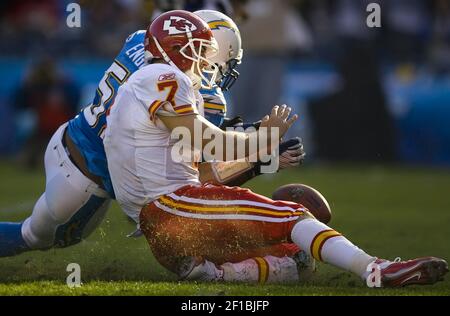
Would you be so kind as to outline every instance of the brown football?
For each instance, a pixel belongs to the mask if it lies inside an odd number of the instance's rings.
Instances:
[[[272,193],[272,200],[282,200],[295,202],[301,204],[307,208],[318,220],[326,224],[331,220],[331,210],[328,202],[320,192],[313,188],[309,186],[302,184],[288,184],[280,187]]]

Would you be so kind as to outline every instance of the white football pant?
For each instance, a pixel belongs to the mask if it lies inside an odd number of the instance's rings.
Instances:
[[[53,247],[66,247],[77,243],[94,231],[101,222],[109,207],[111,199],[108,194],[95,183],[86,177],[71,161],[62,143],[62,138],[68,123],[64,123],[55,133],[49,143],[45,153],[46,190],[35,204],[32,215],[26,219],[22,226],[22,235],[28,246],[32,249],[47,249]]]

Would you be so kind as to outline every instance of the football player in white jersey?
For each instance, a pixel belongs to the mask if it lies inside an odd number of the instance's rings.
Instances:
[[[240,74],[236,70],[236,66],[241,63],[243,53],[240,32],[233,20],[218,11],[210,10],[201,10],[194,13],[202,18],[210,27],[219,47],[217,55],[211,57],[211,62],[218,66],[217,85],[207,89],[203,88],[200,90],[203,100],[199,105],[199,112],[212,123],[223,128],[235,124],[244,128],[250,125],[234,119],[224,122],[227,106],[222,90],[228,90],[234,83]],[[306,254],[293,244],[282,243],[268,247],[257,248],[240,256],[232,257],[234,264],[229,263],[224,265],[229,270],[225,277],[228,280],[245,282],[276,283],[297,282],[300,276],[307,276],[314,267],[314,262]],[[205,182],[230,185],[240,185],[259,174],[259,164],[228,162],[219,162],[211,164],[200,164],[199,167],[201,183]],[[280,146],[280,169],[299,166],[304,156],[303,148],[299,139],[295,138],[283,142]],[[189,269],[189,264],[193,265],[200,258],[186,258],[179,267],[179,274],[186,274],[184,270]]]
[[[224,264],[236,257],[262,247],[268,247],[285,242],[292,242],[316,259],[354,273],[369,283],[379,281],[381,286],[392,287],[414,284],[432,284],[442,279],[448,269],[446,261],[440,258],[428,257],[405,261],[390,261],[376,258],[366,253],[336,231],[315,219],[308,210],[299,204],[285,201],[274,201],[243,188],[201,183],[196,165],[189,161],[175,159],[174,154],[178,140],[174,133],[187,130],[189,134],[183,134],[182,143],[202,152],[208,145],[211,139],[198,137],[198,132],[208,131],[223,142],[216,149],[216,154],[225,161],[227,150],[233,150],[234,154],[229,161],[248,157],[257,153],[250,149],[250,137],[263,138],[265,129],[278,131],[281,138],[297,118],[286,106],[275,106],[270,114],[263,118],[260,129],[250,134],[240,132],[222,131],[198,114],[198,108],[202,100],[196,88],[203,84],[210,85],[217,69],[211,60],[218,48],[209,26],[197,16],[188,12],[178,10],[163,14],[153,21],[146,35],[146,48],[154,58],[153,63],[145,66],[133,74],[119,90],[114,106],[110,108],[104,142],[109,168],[116,197],[124,211],[139,222],[152,250],[163,265],[169,268],[177,264],[178,258],[199,256],[203,258],[188,273],[186,278],[202,276],[209,280],[224,280],[227,270]],[[245,152],[238,152],[235,143],[245,143]],[[205,70],[210,73],[210,77],[204,77]],[[234,142],[225,142],[229,136]]]

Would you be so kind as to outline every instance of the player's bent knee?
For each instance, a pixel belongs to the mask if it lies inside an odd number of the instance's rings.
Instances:
[[[54,233],[58,224],[54,220],[50,214],[44,193],[38,200],[35,205],[31,216],[25,220],[22,226],[22,234],[23,238],[30,249],[41,250],[50,249],[53,245],[54,237]]]
[[[77,244],[88,236],[99,226],[105,215],[110,203],[108,199],[102,198],[92,195],[90,199],[83,205],[76,208],[72,208],[68,205],[64,212],[70,216],[59,217],[55,218],[54,213],[56,212],[61,213],[60,209],[50,210],[45,192],[35,205],[32,215],[23,223],[22,230],[22,234],[25,241],[31,249],[40,250],[46,250],[54,247],[63,248]]]
[[[63,248],[77,244],[90,235],[100,224],[105,216],[110,204],[108,199],[103,198],[92,195],[90,199],[65,223],[57,227],[54,237],[54,247]]]

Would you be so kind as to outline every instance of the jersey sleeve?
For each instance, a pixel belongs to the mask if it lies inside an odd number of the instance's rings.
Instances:
[[[194,113],[198,114],[196,103],[197,102],[191,82],[188,77],[183,74],[179,74],[175,72],[154,72],[153,74],[138,81],[134,88],[137,99],[145,104],[148,110],[151,119],[153,120],[156,114],[166,116],[188,115]]]
[[[212,123],[217,126],[221,125],[223,121],[227,111],[227,103],[224,95],[220,87],[217,86],[211,89],[202,89],[200,92],[202,95],[204,102],[204,115],[206,119]]]
[[[200,92],[202,94],[204,101],[204,106],[205,110],[212,110],[219,111],[225,114],[226,114],[227,109],[227,105],[225,97],[220,87],[217,86],[211,89],[201,89]]]
[[[125,42],[126,43],[133,42],[131,41],[136,41],[136,40],[143,43],[143,38],[145,35],[146,31],[144,30],[139,30],[130,34],[127,38]]]

